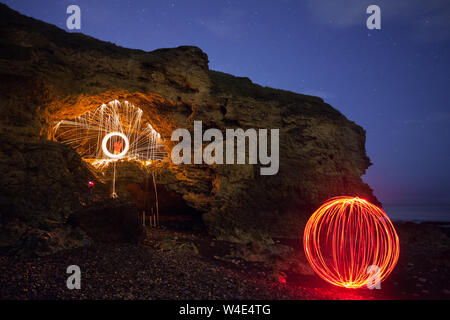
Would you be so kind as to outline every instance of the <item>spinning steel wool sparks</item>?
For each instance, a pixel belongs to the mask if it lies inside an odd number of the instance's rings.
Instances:
[[[83,159],[90,162],[95,166],[100,169],[112,162],[122,159],[139,161],[144,165],[148,165],[155,160],[162,160],[165,155],[160,134],[155,131],[150,124],[142,121],[142,110],[127,101],[121,102],[114,100],[97,108],[96,110],[88,112],[72,120],[64,120],[57,122],[54,128],[55,135],[55,139],[61,142],[69,145],[80,154]]]
[[[154,130],[150,123],[143,121],[142,116],[142,110],[127,101],[121,102],[114,100],[82,115],[72,120],[66,120],[58,121],[54,128],[54,138],[58,141],[67,144],[77,151],[84,160],[90,163],[99,170],[106,168],[109,164],[114,163],[112,196],[117,197],[115,189],[115,179],[116,173],[115,162],[122,160],[139,162],[142,166],[150,166],[153,161],[162,160],[165,156],[161,137],[159,133]]]
[[[366,285],[371,286],[374,278],[381,282],[391,273],[397,262],[399,255],[399,240],[396,232],[390,220],[383,210],[363,199],[350,197],[337,197],[329,200],[314,212],[307,223],[304,233],[303,242],[306,256],[312,267],[319,276],[333,285],[349,288],[358,288]],[[377,270],[374,275],[371,270]]]

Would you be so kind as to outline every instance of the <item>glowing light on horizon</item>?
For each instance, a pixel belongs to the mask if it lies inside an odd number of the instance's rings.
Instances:
[[[334,285],[349,288],[359,288],[370,284],[373,279],[373,273],[367,272],[370,266],[378,266],[377,278],[382,282],[392,272],[398,260],[399,254],[399,240],[396,232],[390,220],[383,210],[363,199],[355,197],[338,197],[329,200],[313,213],[306,225],[303,238],[303,243],[306,256],[313,269],[321,278]]]

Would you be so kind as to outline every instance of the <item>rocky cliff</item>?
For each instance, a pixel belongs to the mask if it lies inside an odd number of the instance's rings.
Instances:
[[[55,247],[69,247],[83,244],[74,240],[83,238],[83,231],[70,224],[72,214],[91,211],[85,183],[98,174],[71,149],[50,139],[50,129],[56,120],[71,119],[114,99],[129,101],[143,110],[144,116],[163,137],[168,153],[173,145],[169,138],[175,128],[192,129],[194,120],[202,120],[205,128],[278,128],[280,132],[280,169],[276,176],[260,176],[258,165],[174,165],[168,158],[153,169],[157,172],[158,186],[180,197],[186,205],[200,214],[209,232],[218,237],[240,241],[269,239],[274,236],[297,237],[308,217],[320,203],[331,197],[341,195],[357,195],[378,203],[369,186],[360,179],[370,164],[365,152],[365,132],[361,127],[350,121],[320,98],[260,86],[248,80],[208,69],[208,56],[197,47],[181,47],[147,52],[122,48],[78,33],[68,33],[52,25],[26,17],[0,4],[0,131],[1,135],[0,162],[0,198],[2,233],[0,245],[13,247],[31,233],[49,233],[42,241],[54,237],[55,230],[66,235]]]

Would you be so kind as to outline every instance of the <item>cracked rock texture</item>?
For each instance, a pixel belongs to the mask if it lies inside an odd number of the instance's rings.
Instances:
[[[68,33],[54,26],[22,15],[0,4],[0,113],[0,130],[2,147],[0,151],[0,197],[2,233],[1,247],[15,247],[27,230],[73,230],[69,222],[72,214],[93,209],[86,190],[86,182],[97,174],[72,149],[50,140],[52,126],[55,120],[71,119],[112,100],[128,100],[143,110],[143,115],[164,138],[168,154],[175,143],[170,141],[171,132],[178,127],[193,130],[193,121],[201,119],[204,128],[217,128],[223,131],[228,128],[280,129],[280,167],[277,175],[261,177],[259,165],[173,165],[169,158],[156,166],[158,185],[176,194],[200,214],[209,232],[219,238],[238,241],[271,241],[271,237],[298,237],[309,215],[327,198],[343,195],[357,195],[379,204],[369,186],[360,179],[371,163],[365,152],[365,131],[319,98],[260,86],[247,79],[209,70],[207,55],[198,48],[186,46],[149,52],[127,49],[77,33]],[[64,232],[59,248],[75,246],[72,232]],[[135,181],[144,175],[136,172]]]

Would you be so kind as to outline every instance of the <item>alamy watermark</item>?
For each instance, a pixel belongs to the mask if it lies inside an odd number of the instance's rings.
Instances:
[[[67,267],[66,273],[71,275],[67,278],[66,285],[69,290],[73,290],[75,289],[80,290],[81,288],[81,270],[79,266],[75,265],[71,265]]]
[[[66,21],[66,25],[67,29],[72,30],[80,30],[81,28],[81,10],[79,6],[77,5],[71,5],[67,7],[66,13],[69,14]]]
[[[381,289],[381,279],[380,270],[379,266],[375,265],[372,265],[367,268],[367,272],[369,275],[369,277],[367,281],[367,288],[372,290],[373,289]]]
[[[379,6],[377,5],[371,5],[367,7],[366,12],[366,13],[371,15],[366,19],[366,25],[369,30],[377,29],[380,30],[381,28],[381,10]]]
[[[246,130],[240,129],[225,129],[225,136],[220,129],[210,128],[203,133],[202,126],[202,121],[194,121],[194,136],[192,144],[191,133],[186,129],[181,128],[174,130],[171,136],[171,141],[180,141],[171,151],[171,159],[174,164],[247,164],[261,164],[260,175],[276,175],[279,169],[279,129],[261,129],[257,130],[252,128]],[[268,136],[270,130],[270,150],[268,147]],[[204,149],[203,142],[210,142]]]

